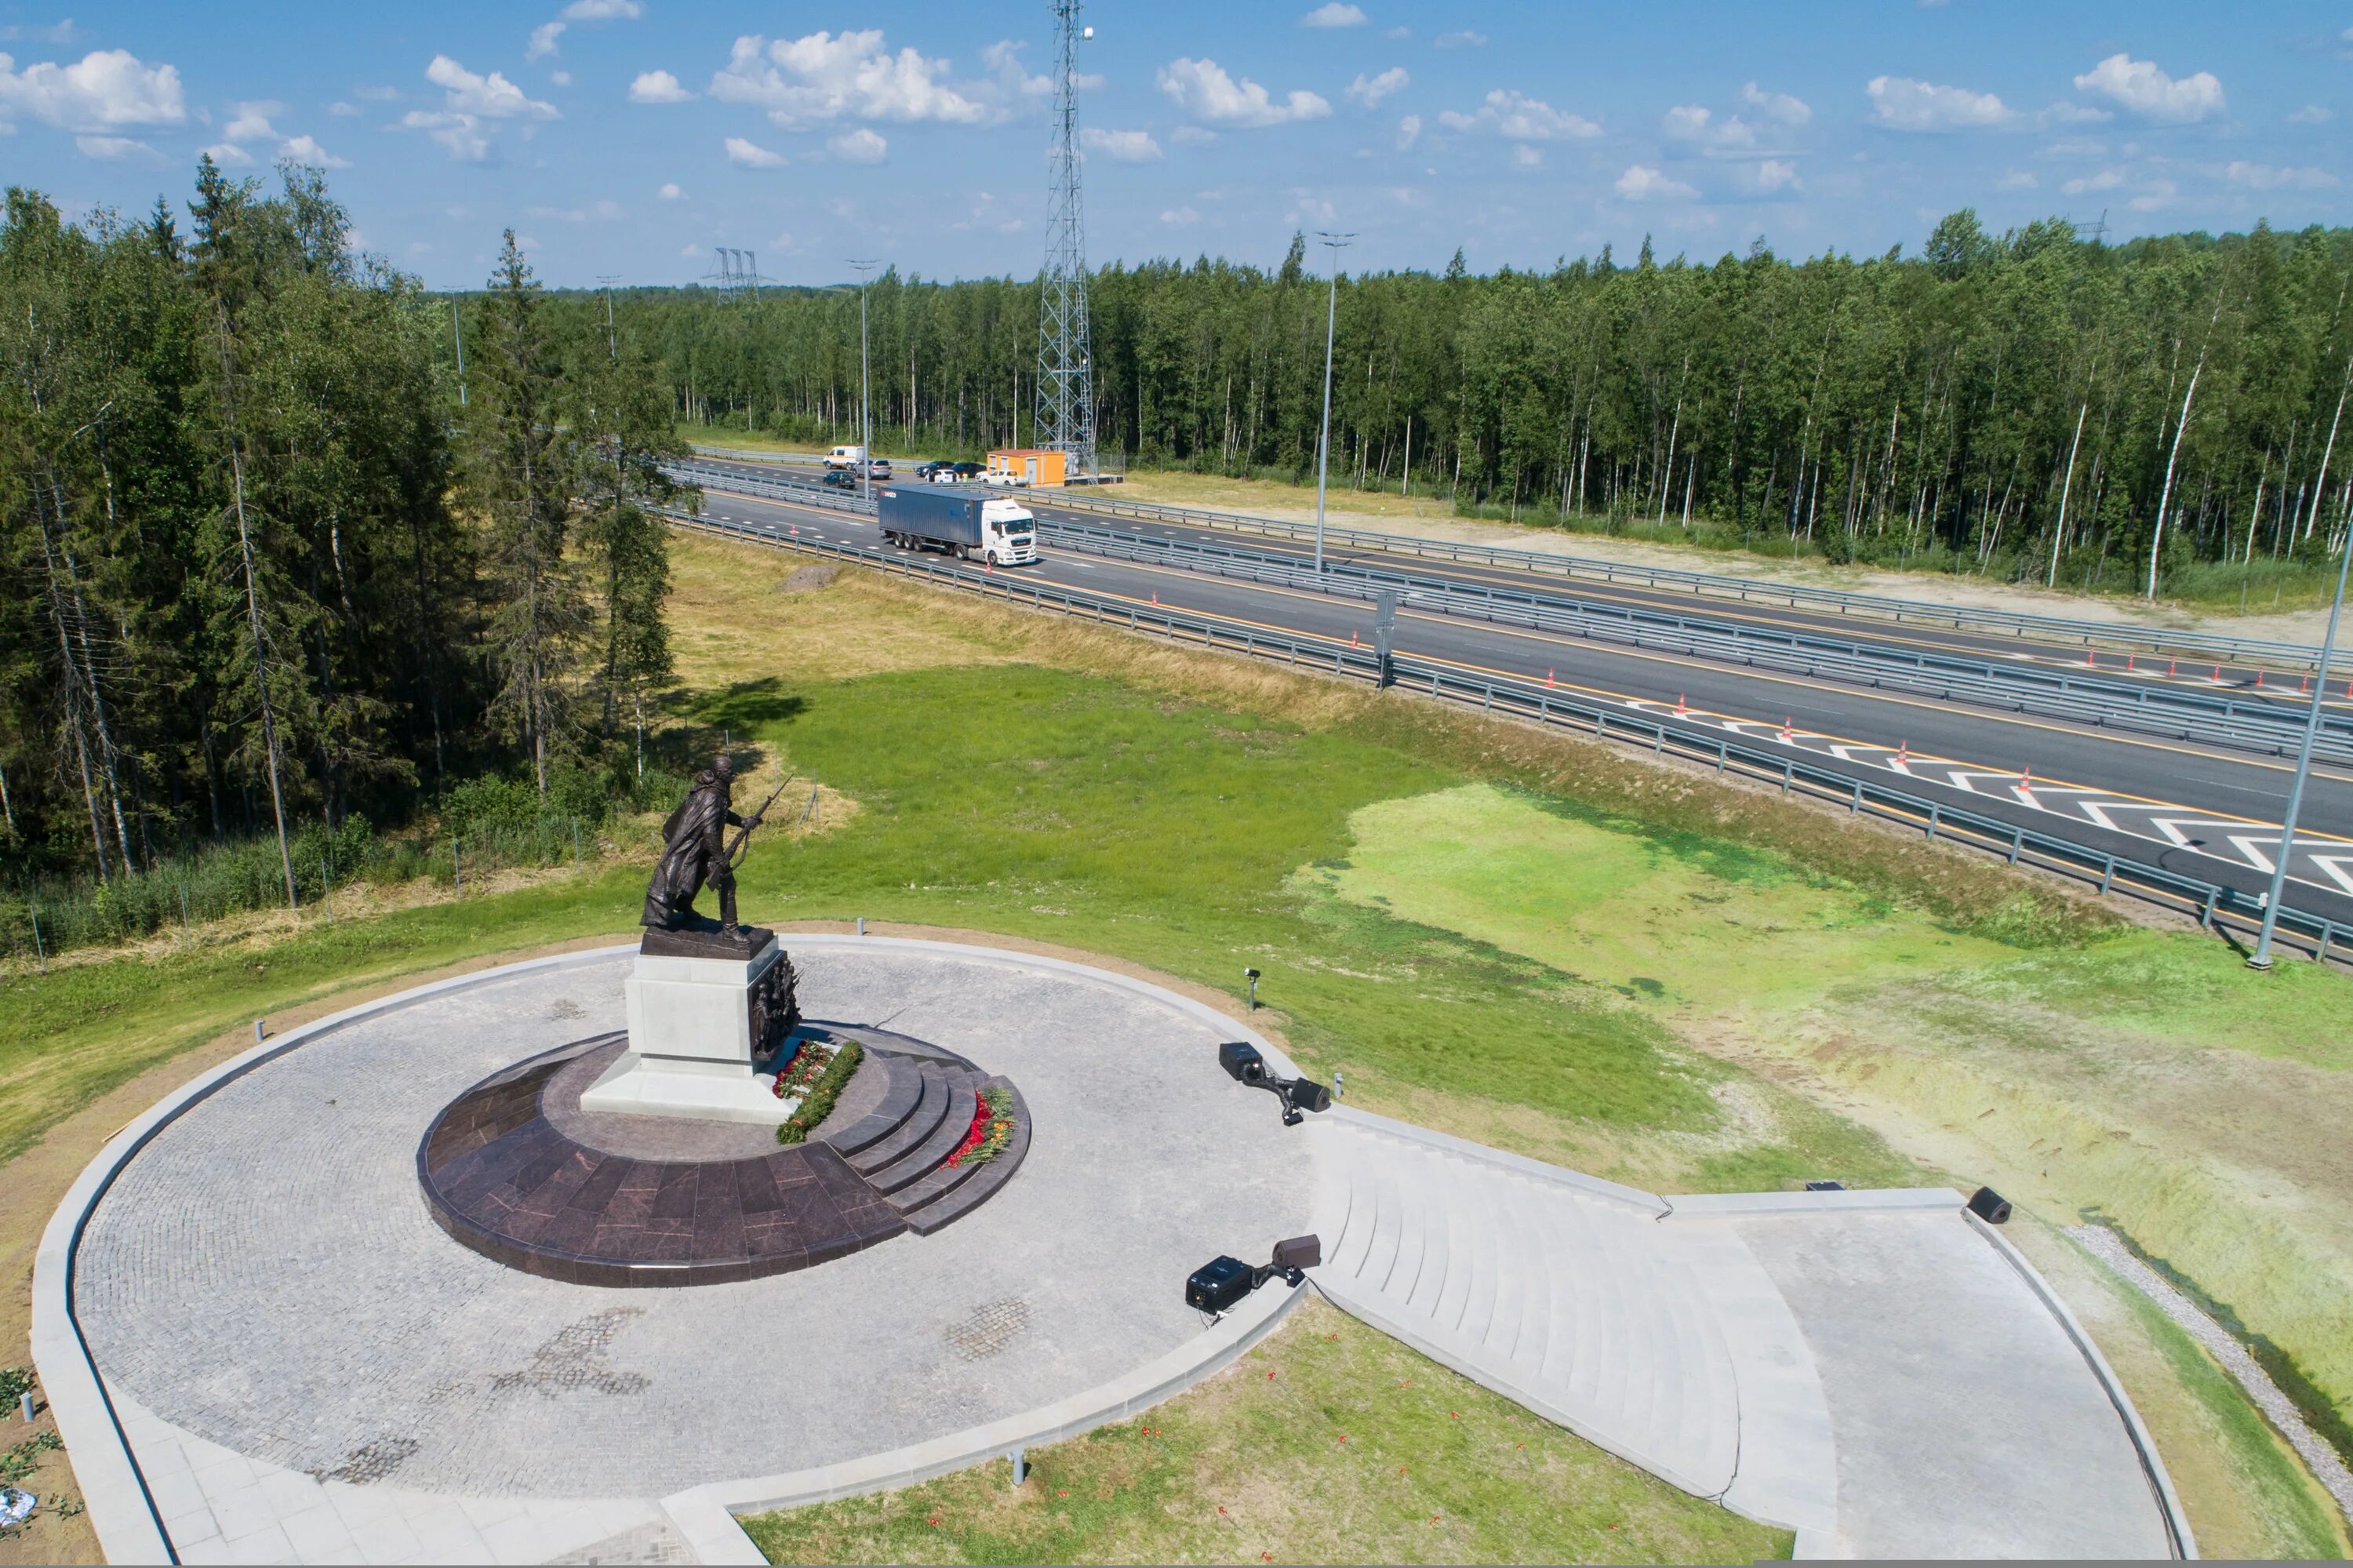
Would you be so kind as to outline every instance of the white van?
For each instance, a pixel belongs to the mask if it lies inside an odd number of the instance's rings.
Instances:
[[[831,448],[825,461],[828,469],[858,469],[867,459],[867,450],[861,445],[837,445]]]

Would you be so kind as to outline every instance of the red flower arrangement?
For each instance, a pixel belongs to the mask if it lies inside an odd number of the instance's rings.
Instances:
[[[1014,1128],[1011,1091],[1001,1087],[987,1087],[976,1092],[974,1115],[964,1139],[944,1163],[952,1169],[966,1163],[980,1164],[997,1157],[1009,1143]]]

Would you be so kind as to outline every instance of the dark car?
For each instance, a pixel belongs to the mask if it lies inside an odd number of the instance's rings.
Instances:
[[[821,482],[825,486],[854,490],[859,483],[858,476],[852,471],[845,469],[828,469],[822,475]]]
[[[913,471],[917,479],[928,482],[938,480],[944,475],[952,478],[956,465],[951,460],[934,460],[919,464]]]
[[[966,481],[974,478],[984,472],[984,465],[978,462],[967,461],[959,461],[951,465],[958,481]]]

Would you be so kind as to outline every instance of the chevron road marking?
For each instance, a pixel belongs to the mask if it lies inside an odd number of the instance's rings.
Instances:
[[[1726,715],[1653,699],[1621,698],[1627,706],[1649,716],[1670,716],[1752,740],[1765,738],[1807,752],[1987,798],[2009,800],[2035,810],[2266,874],[2274,870],[2274,859],[2262,846],[2277,846],[2283,835],[2278,825],[2253,819],[2201,814],[2188,806],[1945,758],[1791,727],[1764,720]],[[2290,880],[2328,891],[2353,895],[2353,840],[2299,831]],[[2212,837],[2192,837],[2201,828]]]

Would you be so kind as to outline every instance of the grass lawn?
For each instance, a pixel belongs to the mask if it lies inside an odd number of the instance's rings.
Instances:
[[[992,932],[1106,955],[1239,1000],[1246,966],[1263,969],[1264,1022],[1313,1070],[1345,1069],[1353,1103],[1667,1192],[1778,1187],[1827,1172],[1869,1185],[1983,1177],[2063,1218],[2102,1201],[2151,1249],[2160,1200],[2184,1227],[2211,1192],[2232,1197],[2232,1235],[2183,1267],[2284,1345],[2332,1322],[2317,1304],[2348,1181],[2318,1134],[2342,1106],[2345,983],[2295,965],[2265,982],[2220,979],[2230,955],[2198,939],[2127,931],[2108,913],[1981,861],[1585,742],[881,581],[743,546],[683,536],[676,544],[677,735],[704,745],[722,732],[828,788],[830,831],[790,841],[761,834],[742,875],[746,915],[767,921],[875,920]],[[1205,1425],[1198,1447],[1164,1471],[1135,1428],[1066,1445],[1071,1510],[992,1495],[985,1475],[935,1484],[974,1500],[967,1534],[911,1533],[893,1499],[839,1505],[830,1534],[791,1550],[818,1556],[1228,1556],[1214,1505],[1261,1509],[1261,1552],[1324,1557],[1741,1557],[1763,1550],[1720,1511],[1620,1542],[1545,1469],[1514,1471],[1426,1436],[1382,1454],[1451,1489],[1384,1515],[1353,1453],[1284,1450],[1294,1485],[1253,1490]],[[103,1138],[80,1107],[247,1020],[465,960],[633,929],[643,871],[625,863],[503,893],[251,938],[0,977],[0,1159],[52,1161],[58,1188],[86,1155],[34,1145],[78,1111],[75,1138]],[[2191,1517],[2219,1555],[2307,1545],[2274,1471],[2220,1463],[2202,1469]],[[2288,1172],[2285,1150],[2227,1150],[2217,1086],[2306,1093],[2304,1166]],[[1547,1428],[1541,1463],[1573,1493],[1613,1463]],[[2137,1361],[2137,1399],[2194,1404],[2180,1370],[2155,1351]],[[1339,1341],[1288,1334],[1261,1358],[1336,1344],[1331,1366],[1398,1349],[1338,1327]],[[1318,1406],[1378,1432],[1360,1379]],[[1291,1520],[1279,1499],[1323,1491],[1347,1507]],[[2128,1216],[2119,1184],[2181,1177]],[[2161,1080],[2172,1116],[2128,1118]],[[1978,1118],[1982,1096],[2034,1113]],[[2184,1422],[2185,1443],[2221,1443],[2212,1427]],[[2246,1049],[2205,1039],[2241,1021]],[[1399,1434],[1420,1420],[1403,1404],[1387,1413]],[[2308,1352],[2323,1387],[2337,1363]]]
[[[1791,1538],[1681,1492],[1312,1298],[1280,1330],[1222,1373],[1145,1415],[1028,1454],[1029,1479],[1017,1492],[1004,1460],[911,1488],[745,1519],[745,1527],[771,1561],[781,1563],[1732,1563],[1788,1556]]]

